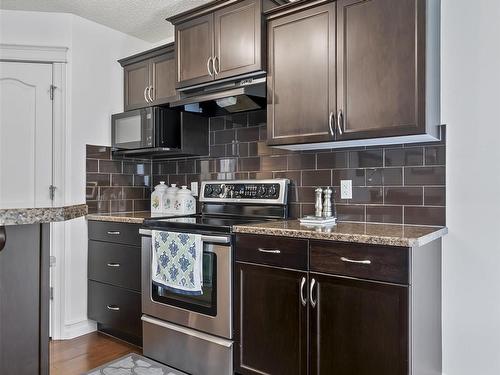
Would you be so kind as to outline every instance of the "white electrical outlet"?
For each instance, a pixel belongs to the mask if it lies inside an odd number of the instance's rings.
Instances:
[[[341,199],[352,199],[352,180],[341,180],[340,183],[341,195]]]
[[[197,195],[198,197],[198,182],[191,182],[191,189],[192,195],[196,197]]]

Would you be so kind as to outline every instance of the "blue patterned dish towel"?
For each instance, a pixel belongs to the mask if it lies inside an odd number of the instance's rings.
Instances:
[[[157,231],[152,230],[152,282],[156,285],[176,293],[190,295],[202,295],[203,265],[203,244],[201,239],[201,235],[180,233],[176,232]]]

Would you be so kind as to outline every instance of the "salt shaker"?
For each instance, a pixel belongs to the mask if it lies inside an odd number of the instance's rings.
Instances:
[[[322,197],[323,189],[319,187],[315,189],[316,198],[315,203],[315,216],[317,217],[321,217],[322,215],[322,211],[323,207],[322,202]]]
[[[331,200],[333,191],[330,187],[328,187],[322,192],[324,193],[323,208],[323,215],[321,216],[328,218],[328,217],[332,217],[332,204]]]

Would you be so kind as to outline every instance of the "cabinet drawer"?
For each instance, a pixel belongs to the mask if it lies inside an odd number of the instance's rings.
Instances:
[[[130,289],[140,291],[141,287],[141,248],[132,246],[95,241],[90,240],[88,251],[88,278],[95,281],[103,282]]]
[[[307,270],[308,262],[308,240],[286,238],[286,237],[252,235],[238,234],[235,241],[235,257],[237,261],[248,262],[303,270]]]
[[[131,245],[134,246],[141,246],[141,238],[139,234],[139,228],[142,226],[139,224],[119,223],[94,221],[90,220],[88,223],[88,236],[90,240],[94,240],[111,242]]]
[[[310,267],[311,271],[333,274],[398,283],[408,284],[409,280],[409,249],[401,247],[386,247],[357,244],[341,243],[325,241],[310,241]]]
[[[88,317],[112,329],[126,333],[136,337],[142,336],[141,326],[141,297],[140,293],[101,283],[90,280],[88,282]]]

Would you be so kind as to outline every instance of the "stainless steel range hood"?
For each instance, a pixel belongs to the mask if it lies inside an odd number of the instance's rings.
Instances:
[[[180,99],[170,104],[170,107],[180,107],[184,111],[200,113],[209,116],[216,116],[255,110],[265,107],[266,103],[266,74],[261,72],[257,74],[242,76],[213,83],[180,89]]]

